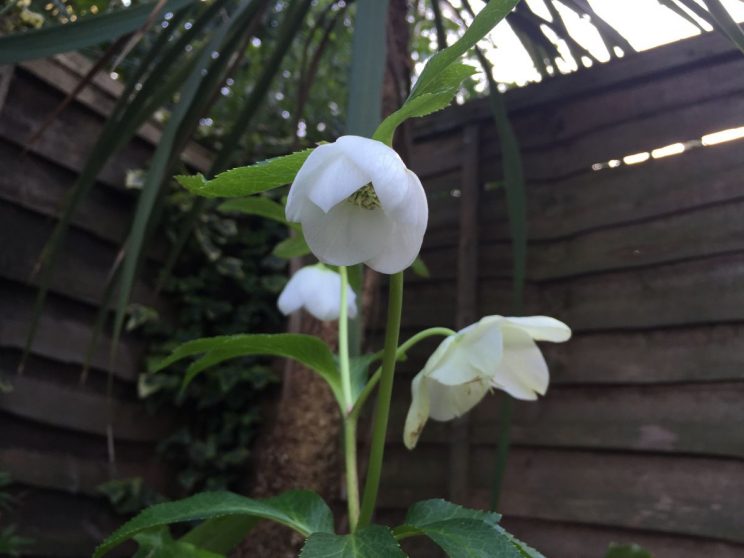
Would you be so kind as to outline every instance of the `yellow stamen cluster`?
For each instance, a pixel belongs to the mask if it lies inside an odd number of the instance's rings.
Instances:
[[[373,210],[381,207],[380,201],[374,190],[374,189],[371,183],[362,187],[347,198],[349,202],[364,209]]]

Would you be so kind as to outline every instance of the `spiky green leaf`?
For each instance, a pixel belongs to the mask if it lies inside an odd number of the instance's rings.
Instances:
[[[94,558],[98,558],[124,542],[147,530],[175,523],[203,520],[229,516],[253,517],[270,520],[289,527],[306,537],[313,533],[333,533],[333,521],[332,512],[324,501],[316,493],[305,491],[292,491],[273,498],[257,500],[227,492],[212,492],[202,493],[182,500],[160,504],[148,508],[126,523],[106,539],[95,551]]]
[[[291,183],[302,165],[314,149],[305,150],[259,162],[253,165],[235,168],[219,174],[211,180],[207,180],[200,174],[193,176],[175,176],[176,180],[185,188],[196,195],[213,198],[220,197],[244,197],[273,189]]]
[[[338,535],[326,533],[315,533],[308,538],[300,554],[300,558],[406,558],[389,529],[378,525],[372,525],[348,535]]]

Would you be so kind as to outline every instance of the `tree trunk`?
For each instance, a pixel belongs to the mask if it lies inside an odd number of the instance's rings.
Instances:
[[[341,422],[337,404],[326,382],[316,373],[293,361],[288,361],[284,370],[281,398],[274,406],[275,414],[259,437],[254,451],[253,472],[249,491],[253,497],[260,498],[274,496],[291,489],[305,489],[317,492],[330,504],[339,500],[340,476],[340,450]],[[302,537],[285,527],[269,522],[261,522],[233,556],[240,558],[288,558],[297,556],[303,541]],[[304,313],[295,331],[317,336],[333,347],[337,342],[337,323],[319,321]]]

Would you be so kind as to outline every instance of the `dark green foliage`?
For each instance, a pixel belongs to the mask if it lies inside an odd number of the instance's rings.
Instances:
[[[7,524],[4,520],[6,513],[11,511],[16,506],[18,502],[8,491],[12,483],[11,477],[7,472],[0,470],[0,556],[18,557],[22,555],[23,550],[31,545],[34,541],[16,534],[17,528],[16,524]]]
[[[283,329],[284,320],[276,308],[276,299],[285,282],[285,262],[270,255],[271,249],[286,233],[280,224],[258,218],[241,218],[240,222],[210,209],[201,216],[194,235],[187,245],[172,276],[167,282],[165,293],[175,313],[144,325],[144,331],[152,341],[148,360],[150,369],[180,343],[202,337],[249,332],[268,333]],[[158,373],[143,375],[140,389],[153,409],[176,408],[183,418],[183,426],[160,445],[163,456],[177,468],[179,484],[188,492],[204,489],[220,489],[233,486],[246,474],[246,463],[260,416],[259,404],[275,381],[269,358],[245,357],[224,362],[195,378],[180,397],[179,394],[188,362],[178,363]],[[172,196],[166,214],[166,235],[173,237],[194,201],[188,194],[179,191]]]

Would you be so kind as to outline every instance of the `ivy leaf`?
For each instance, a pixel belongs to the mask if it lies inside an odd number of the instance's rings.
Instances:
[[[106,539],[95,551],[94,558],[99,558],[120,544],[146,531],[174,523],[209,519],[228,516],[240,516],[267,519],[289,527],[306,537],[313,533],[333,533],[333,518],[330,508],[317,494],[307,491],[291,491],[274,498],[256,500],[227,492],[205,492],[182,500],[155,505],[146,509],[126,523]]]
[[[475,68],[466,64],[454,63],[444,69],[431,82],[426,92],[408,98],[401,108],[388,116],[379,126],[373,137],[389,144],[396,129],[408,118],[422,117],[442,109],[448,106],[457,92],[463,80],[475,74]]]
[[[219,211],[227,213],[231,212],[258,216],[273,220],[283,224],[287,223],[283,206],[277,202],[266,197],[256,196],[252,197],[232,199],[224,202],[217,207]]]
[[[248,355],[272,355],[294,359],[315,371],[327,381],[338,400],[342,402],[342,395],[340,378],[335,364],[333,355],[327,345],[317,338],[309,335],[285,333],[287,334],[240,334],[197,339],[185,343],[174,349],[170,355],[155,366],[153,372],[157,372],[184,358],[204,353],[204,355],[189,366],[184,383],[188,383],[200,372],[225,360]]]
[[[399,539],[419,535],[425,535],[438,545],[451,558],[523,558],[531,556],[523,552],[513,538],[497,525],[501,515],[495,513],[470,509],[439,499],[415,503],[407,513],[405,524],[395,529],[395,536]]]
[[[280,258],[289,259],[296,257],[301,257],[310,253],[310,250],[302,234],[296,234],[296,235],[289,237],[277,244],[272,252],[272,254]]]
[[[211,180],[206,180],[203,175],[199,174],[191,176],[185,175],[176,176],[175,179],[185,188],[195,195],[211,198],[220,197],[244,197],[263,192],[291,183],[302,165],[314,149],[310,148],[305,150],[259,162],[249,166],[235,168],[219,174]]]
[[[303,547],[299,558],[406,558],[395,538],[387,527],[372,525],[361,529],[350,535],[339,535],[324,533],[315,533],[310,536]]]

